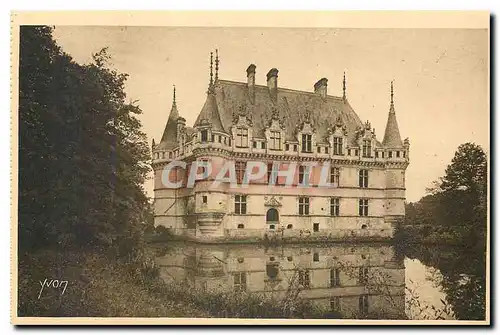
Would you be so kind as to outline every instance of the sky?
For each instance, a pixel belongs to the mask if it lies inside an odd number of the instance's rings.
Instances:
[[[256,84],[266,85],[266,74],[273,66],[279,70],[278,83],[280,87],[311,91],[315,82],[322,77],[328,78],[328,94],[342,96],[342,72],[347,74],[347,97],[351,105],[363,121],[369,120],[381,142],[383,136],[390,103],[390,81],[394,79],[394,97],[397,119],[402,139],[410,138],[410,163],[406,175],[407,201],[417,201],[426,194],[426,188],[443,175],[458,146],[466,142],[475,142],[489,152],[489,64],[488,33],[486,29],[408,29],[252,28],[154,27],[56,26],[54,36],[61,47],[79,63],[91,62],[91,55],[107,46],[113,67],[129,76],[126,86],[126,93],[131,101],[137,100],[143,112],[140,118],[149,141],[159,141],[171,108],[173,85],[177,88],[177,104],[180,115],[187,119],[187,126],[192,126],[204,103],[209,77],[209,53],[219,48],[220,62],[219,78],[246,82],[246,69],[251,62],[256,65]],[[152,181],[145,187],[152,196]]]

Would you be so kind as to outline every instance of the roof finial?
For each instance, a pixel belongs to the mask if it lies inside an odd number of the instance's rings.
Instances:
[[[219,63],[218,50],[219,49],[216,49],[216,53],[215,66],[215,82],[217,82],[218,78]]]
[[[210,82],[209,87],[211,88],[213,85],[213,52],[211,52],[210,55]]]
[[[173,106],[176,106],[176,88],[174,83],[173,88]]]
[[[394,79],[393,81],[392,79],[391,84],[391,105],[395,104],[394,103],[393,96],[394,98],[393,83]]]
[[[343,99],[345,102],[346,98],[346,75],[344,70],[343,79]]]

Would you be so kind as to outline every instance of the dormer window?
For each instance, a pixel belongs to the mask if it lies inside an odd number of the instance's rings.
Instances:
[[[313,152],[312,151],[312,135],[310,134],[302,134],[302,152],[309,153]]]
[[[236,133],[236,147],[240,148],[244,148],[248,147],[248,129],[246,128],[237,128]]]
[[[208,130],[202,130],[201,133],[201,142],[207,142],[208,140]]]
[[[371,157],[371,150],[372,152],[371,144],[371,140],[367,139],[366,139],[364,140],[363,141],[363,157]]]
[[[281,132],[279,131],[271,131],[270,134],[270,149],[273,150],[281,150]]]
[[[343,155],[343,138],[341,137],[334,137],[333,140],[333,154],[336,155]]]

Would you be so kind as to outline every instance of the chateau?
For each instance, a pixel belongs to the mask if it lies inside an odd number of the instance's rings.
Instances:
[[[301,91],[278,87],[278,69],[272,68],[266,73],[267,85],[256,85],[256,66],[252,63],[246,70],[246,83],[219,79],[219,59],[216,53],[214,77],[212,54],[210,61],[210,78],[205,102],[193,126],[189,127],[179,111],[174,93],[172,107],[160,142],[152,144],[154,179],[154,194],[155,226],[164,226],[174,234],[200,242],[283,240],[293,241],[310,240],[381,240],[393,238],[395,227],[404,219],[405,185],[405,171],[409,163],[409,140],[402,141],[397,124],[392,81],[387,124],[382,142],[378,141],[369,121],[361,122],[348,100],[344,73],[341,96],[329,95],[327,78],[322,78],[314,84],[312,92]],[[244,173],[254,168],[253,162],[262,162],[268,171],[258,179],[243,186]],[[237,184],[221,182],[219,172],[228,161],[234,162]],[[202,168],[203,179],[196,179],[193,185],[187,185],[190,172],[200,173],[190,169],[196,161],[210,164],[210,169]],[[327,177],[330,187],[318,186],[325,164],[328,168]],[[177,182],[176,187],[167,186],[165,180]],[[292,180],[291,186],[284,183],[289,176]],[[187,167],[179,166],[180,161]]]

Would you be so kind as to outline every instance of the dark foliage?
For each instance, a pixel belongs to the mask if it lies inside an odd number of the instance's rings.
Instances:
[[[94,61],[90,64],[82,65],[77,63],[57,45],[52,36],[52,28],[43,26],[22,26],[20,32],[19,105],[19,247],[21,253],[31,250],[48,247],[106,249],[112,248],[117,254],[128,254],[133,246],[140,242],[148,214],[149,202],[142,188],[148,171],[149,151],[145,134],[140,130],[141,125],[136,116],[142,112],[135,104],[126,102],[124,87],[127,75],[118,73],[107,66],[109,58],[105,49],[94,55]]]

